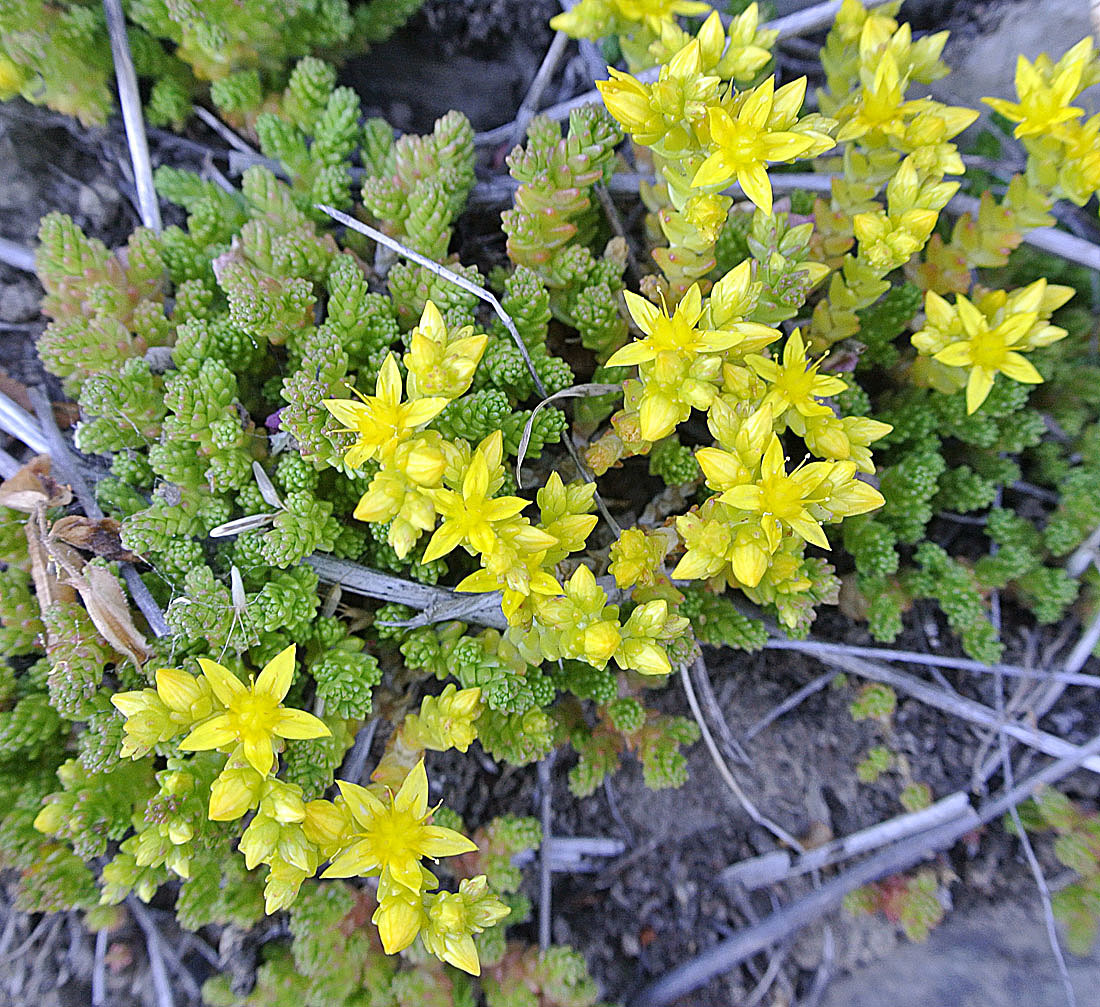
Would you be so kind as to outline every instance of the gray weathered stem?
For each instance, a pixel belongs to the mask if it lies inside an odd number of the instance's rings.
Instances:
[[[1000,730],[1014,739],[1051,756],[1072,758],[1082,750],[1052,734],[1015,722],[1005,722],[994,709],[967,698],[947,693],[915,677],[854,656],[821,654],[817,656],[821,662],[844,669],[860,676],[892,686],[928,705],[983,727]],[[1091,754],[1081,762],[1082,767],[1100,774],[1100,757]]]
[[[160,211],[155,189],[137,79],[130,51],[121,0],[103,0],[125,129],[130,152],[142,223],[151,230],[160,231],[162,226]]]
[[[922,810],[897,816],[868,828],[828,842],[807,852],[804,856],[794,859],[786,851],[778,850],[745,860],[726,868],[717,876],[724,884],[737,883],[751,891],[833,865],[854,856],[872,851],[938,826],[966,818],[977,824],[977,814],[970,805],[968,795],[961,791],[950,795]]]

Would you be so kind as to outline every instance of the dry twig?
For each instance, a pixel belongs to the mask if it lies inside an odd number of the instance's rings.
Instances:
[[[142,223],[151,230],[160,231],[162,226],[160,211],[155,189],[137,79],[130,52],[121,0],[103,0],[103,4],[114,63],[124,124],[130,152]]]

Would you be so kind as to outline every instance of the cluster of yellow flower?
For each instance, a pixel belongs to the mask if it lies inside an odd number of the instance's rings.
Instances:
[[[425,698],[420,714],[410,714],[389,747],[400,754],[380,762],[371,788],[338,779],[339,798],[305,801],[300,787],[277,778],[277,756],[286,741],[329,736],[327,725],[312,714],[283,706],[295,672],[295,646],[284,649],[245,685],[233,672],[212,660],[200,658],[201,677],[176,669],[159,669],[155,688],[115,694],[111,701],[126,718],[122,755],[140,758],[156,746],[187,732],[177,746],[183,751],[219,750],[228,758],[210,790],[208,816],[213,821],[235,821],[254,811],[238,845],[248,869],[266,864],[265,907],[269,914],[292,904],[303,881],[329,860],[322,877],[378,877],[378,907],[373,918],[388,954],[407,948],[419,933],[428,951],[469,973],[478,974],[479,964],[473,936],[507,916],[508,909],[487,887],[484,875],[462,881],[456,893],[437,892],[438,881],[421,861],[473,851],[477,846],[456,831],[431,824],[423,750],[466,749],[476,735],[474,721],[481,712],[480,690],[447,687],[440,696]],[[190,829],[168,836],[175,847],[165,859],[167,866],[186,878]]]
[[[669,247],[653,252],[674,302],[714,267],[713,248],[733,200],[721,191],[736,180],[748,198],[768,214],[772,208],[772,192],[765,166],[815,156],[833,147],[834,121],[818,114],[799,116],[806,89],[805,77],[776,89],[773,76],[754,88],[739,91],[731,82],[750,81],[768,61],[776,33],[758,30],[758,5],[752,4],[725,30],[716,11],[709,16],[693,38],[671,25],[650,51],[661,64],[658,80],[650,84],[610,67],[611,80],[597,82],[607,108],[637,143],[650,149],[661,184],[649,197]]]
[[[622,624],[605,591],[579,571],[564,588],[554,569],[568,555],[582,550],[598,519],[593,515],[595,483],[564,483],[555,472],[536,496],[541,518],[535,524],[521,513],[531,502],[518,496],[498,495],[505,480],[502,433],[494,431],[472,451],[463,441],[452,441],[422,427],[468,388],[488,337],[471,335],[467,328],[451,335],[435,305],[429,301],[411,337],[411,351],[404,357],[409,376],[404,396],[396,361],[390,355],[380,372],[375,396],[356,400],[326,400],[324,405],[358,437],[343,459],[352,470],[371,460],[380,466],[354,513],[359,520],[391,523],[390,543],[404,557],[423,533],[432,532],[424,552],[425,562],[441,558],[460,548],[478,557],[482,568],[461,580],[457,590],[477,592],[502,591],[504,611],[512,627],[506,637],[533,664],[558,657],[583,659],[603,668],[609,660],[645,674],[668,674],[672,666],[661,643],[683,636],[688,624],[659,600],[639,608]]]

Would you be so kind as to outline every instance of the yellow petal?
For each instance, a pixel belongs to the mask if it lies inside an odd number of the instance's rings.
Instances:
[[[1035,384],[1044,382],[1042,376],[1032,364],[1022,355],[1016,352],[1008,352],[1000,366],[1000,371],[1012,379],[1022,383]]]
[[[269,696],[277,702],[282,702],[288,692],[294,673],[296,644],[291,644],[279,653],[267,663],[256,680],[254,693]]]
[[[402,898],[390,898],[383,901],[371,918],[375,923],[386,954],[396,954],[409,946],[417,935],[421,927],[422,913],[419,905],[411,903]]]
[[[724,185],[730,182],[735,174],[731,169],[725,154],[720,150],[706,158],[694,175],[691,182],[692,188],[706,187],[716,185]]]
[[[431,397],[417,400],[406,404],[402,407],[402,417],[406,426],[413,427],[425,424],[435,417],[449,404],[450,400],[442,397]]]
[[[808,542],[824,549],[831,549],[828,540],[819,524],[804,511],[799,515],[788,518],[787,522],[794,531]]]
[[[771,213],[772,207],[772,189],[764,165],[757,163],[737,171],[737,180],[747,198],[766,213]]]
[[[272,729],[273,733],[283,738],[297,740],[311,739],[331,736],[331,731],[319,718],[307,712],[293,709],[279,710]]]
[[[736,545],[732,553],[732,569],[737,579],[750,588],[757,587],[767,570],[769,557],[763,548],[752,543]]]
[[[227,715],[223,714],[211,719],[193,729],[190,733],[179,745],[182,751],[200,751],[218,748],[235,740],[237,736],[235,731],[230,725],[230,721]]]
[[[228,706],[236,696],[243,694],[246,690],[244,684],[226,668],[215,662],[205,658],[198,658],[198,662],[215,695],[223,705]]]
[[[396,810],[403,812],[411,812],[418,818],[422,818],[427,814],[428,796],[428,784],[423,759],[416,764],[408,774],[394,798],[394,806]]]
[[[423,856],[435,858],[458,855],[463,853],[476,851],[478,847],[471,840],[454,830],[439,826],[424,826],[421,831],[421,838],[419,844],[419,851]]]
[[[474,976],[480,976],[480,965],[476,946],[471,935],[467,934],[460,935],[450,935],[443,945],[443,960],[455,967]]]
[[[256,771],[265,777],[269,774],[274,763],[274,755],[270,737],[265,733],[259,735],[249,736],[243,739],[242,746],[245,758]]]
[[[980,367],[974,367],[970,373],[966,390],[967,414],[973,414],[985,400],[993,384],[993,374]]]
[[[338,779],[336,782],[352,816],[362,827],[368,828],[377,817],[386,813],[386,806],[367,789],[357,784]]]
[[[377,869],[380,865],[380,861],[373,851],[373,844],[366,840],[360,840],[339,855],[321,875],[322,879],[339,878],[348,878],[367,874]]]
[[[389,352],[380,370],[376,382],[376,396],[389,405],[396,405],[401,399],[402,386],[400,373],[394,354]]]
[[[660,317],[660,311],[657,306],[647,299],[628,290],[623,293],[629,312],[640,329],[647,335],[651,335],[655,323]]]
[[[645,341],[635,341],[625,345],[613,353],[606,363],[607,367],[630,366],[635,366],[653,359],[656,355],[656,350]]]
[[[721,502],[741,510],[752,511],[758,511],[762,505],[762,493],[760,487],[755,484],[747,484],[730,488],[721,494],[720,498]]]
[[[456,548],[463,540],[464,536],[461,526],[456,521],[445,521],[434,533],[425,550],[422,562],[426,563],[431,562],[448,554]]]

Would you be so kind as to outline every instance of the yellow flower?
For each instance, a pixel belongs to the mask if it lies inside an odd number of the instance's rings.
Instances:
[[[733,114],[724,107],[714,106],[708,110],[711,144],[715,149],[698,168],[692,180],[692,187],[725,186],[736,179],[747,197],[767,214],[772,209],[772,191],[765,167],[768,162],[789,161],[807,153],[815,146],[815,139],[808,135],[782,130],[771,130],[768,125],[776,100],[787,100],[793,94],[805,91],[805,77],[786,85],[776,92],[774,75],[746,94]]]
[[[407,742],[416,747],[438,751],[447,751],[453,748],[465,754],[470,744],[477,738],[477,729],[474,722],[482,713],[481,692],[480,686],[459,690],[453,683],[449,683],[439,696],[424,696],[419,714],[407,714],[402,730]]]
[[[820,525],[807,508],[810,504],[819,502],[822,497],[819,488],[833,467],[830,462],[816,462],[800,466],[790,473],[786,471],[782,445],[774,433],[762,459],[760,476],[756,482],[737,486],[725,491],[719,499],[734,508],[758,514],[761,526],[773,552],[778,548],[786,527],[812,544],[828,549],[829,543]]]
[[[955,309],[965,337],[952,343],[935,354],[933,358],[945,364],[970,368],[966,391],[967,413],[972,414],[984,402],[998,373],[1023,383],[1033,384],[1042,383],[1042,377],[1030,362],[1019,352],[1020,345],[1038,318],[1038,311],[1032,310],[1011,314],[997,325],[991,328],[989,319],[963,295],[957,295]]]
[[[465,543],[481,554],[491,554],[499,541],[496,526],[516,517],[530,502],[522,498],[509,496],[493,498],[488,496],[493,475],[500,466],[502,455],[502,432],[496,431],[478,445],[463,478],[460,493],[449,489],[433,490],[432,496],[436,509],[445,519],[432,537],[425,551],[423,562],[430,562],[448,554],[458,546]]]
[[[1072,48],[1060,62],[1060,68],[1048,78],[1040,72],[1038,59],[1034,65],[1021,55],[1017,59],[1015,82],[1018,101],[1014,103],[1004,99],[986,97],[981,100],[1009,120],[1018,123],[1013,134],[1017,137],[1037,135],[1049,132],[1052,127],[1077,117],[1082,113],[1082,109],[1069,104],[1079,92],[1083,73],[1091,56],[1091,39],[1085,39]]]
[[[213,713],[213,694],[205,681],[178,669],[159,669],[156,673],[156,688],[115,694],[111,699],[112,704],[126,717],[121,756],[139,758],[157,744],[167,741]]]
[[[403,359],[409,373],[407,392],[410,400],[434,396],[454,400],[464,394],[471,384],[474,373],[488,343],[488,335],[473,335],[473,326],[466,326],[451,336],[438,309],[431,300],[427,300],[420,321],[410,334],[410,350]]]
[[[420,859],[455,855],[476,850],[475,844],[454,830],[428,824],[428,780],[421,760],[410,772],[396,794],[391,794],[385,804],[364,787],[341,780],[336,781],[353,819],[352,842],[330,865],[321,876],[325,878],[360,876],[386,871],[393,881],[415,894],[420,892],[423,881]]]
[[[422,398],[402,403],[402,381],[395,357],[392,353],[387,355],[377,378],[375,397],[360,396],[360,402],[345,399],[323,400],[324,407],[350,431],[358,435],[357,443],[346,453],[344,460],[350,468],[358,468],[366,461],[376,458],[384,460],[390,457],[401,443],[409,438],[417,428],[431,421],[449,402],[448,398],[437,397]]]
[[[199,658],[203,675],[218,700],[226,707],[226,711],[199,725],[179,744],[182,750],[193,751],[215,749],[238,742],[248,763],[263,776],[267,776],[273,766],[275,738],[307,739],[331,736],[328,727],[316,717],[304,711],[283,708],[281,704],[289,689],[294,671],[295,648],[293,644],[274,657],[247,687],[230,671],[214,661]]]
[[[480,975],[480,964],[473,936],[494,925],[509,914],[511,910],[488,888],[485,874],[474,878],[460,880],[458,893],[440,892],[426,896],[423,903],[425,917],[421,934],[426,949],[441,960],[475,976]]]
[[[701,293],[698,284],[692,284],[670,316],[664,303],[661,308],[631,291],[623,291],[631,316],[647,338],[635,341],[620,348],[608,360],[606,366],[631,366],[654,360],[661,352],[670,352],[685,356],[692,356],[702,353],[716,353],[730,348],[742,341],[741,333],[731,330],[697,330],[696,326],[703,313]]]
[[[704,119],[708,103],[717,99],[720,82],[719,77],[702,73],[699,41],[693,39],[675,54],[667,64],[662,66],[656,83],[644,84],[622,71],[609,67],[610,80],[596,82],[608,111],[639,144],[656,147],[663,153],[671,156],[691,149],[695,144],[693,126]]]
[[[789,337],[783,351],[781,363],[758,355],[748,355],[745,362],[770,385],[763,404],[770,406],[774,416],[780,420],[788,410],[795,410],[804,417],[824,414],[830,410],[817,399],[836,395],[846,390],[847,384],[838,377],[818,374],[821,360],[809,363],[803,338],[799,329],[795,329]]]
[[[632,22],[642,22],[656,34],[660,33],[662,24],[674,20],[677,15],[693,16],[710,12],[712,5],[698,0],[611,0],[612,5],[618,15],[624,20]]]

